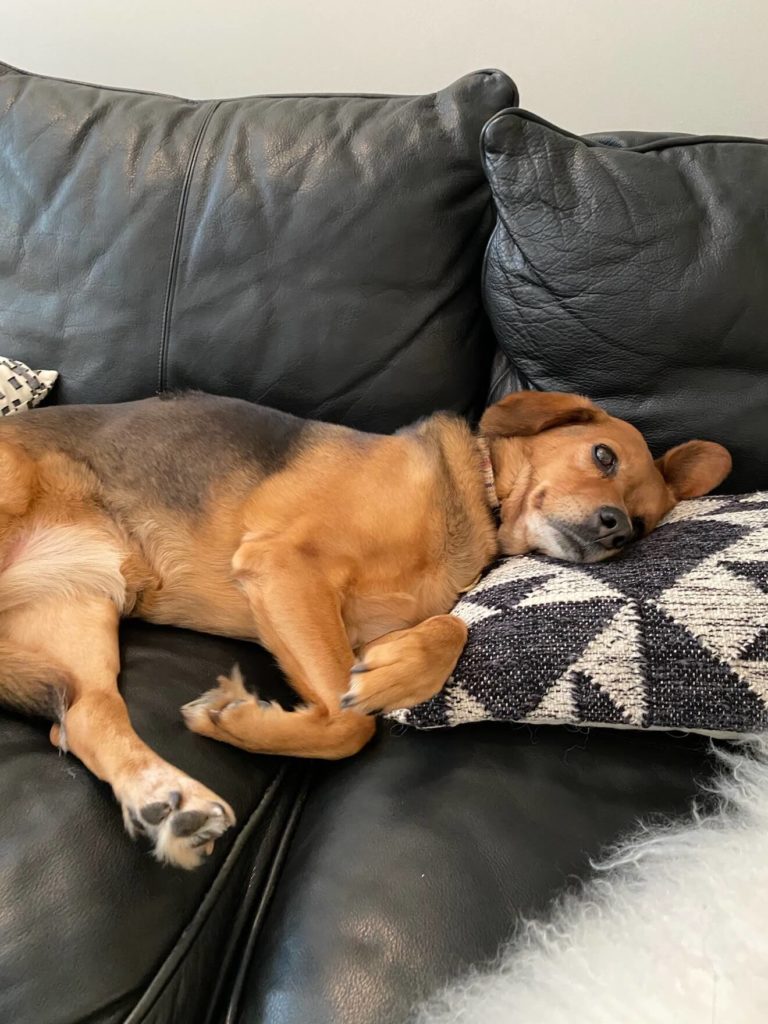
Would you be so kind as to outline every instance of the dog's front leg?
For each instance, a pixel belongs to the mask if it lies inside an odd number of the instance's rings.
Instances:
[[[341,701],[342,706],[370,714],[412,707],[434,696],[444,685],[454,668],[466,642],[467,628],[464,622],[455,616],[446,614],[431,617],[413,627],[389,633],[366,645],[351,673],[351,685]]]
[[[342,618],[339,589],[313,557],[288,544],[267,552],[256,542],[244,542],[232,562],[250,604],[262,643],[273,653],[290,683],[306,704],[291,712],[276,704],[261,701],[244,687],[238,673],[219,679],[219,687],[182,709],[188,726],[197,733],[256,752],[334,759],[355,754],[372,736],[376,726],[368,717],[341,707],[340,699],[348,686],[354,657]]]

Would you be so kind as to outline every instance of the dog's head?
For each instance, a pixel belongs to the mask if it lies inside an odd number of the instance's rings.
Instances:
[[[574,562],[595,562],[614,555],[628,543],[648,533],[679,500],[704,495],[723,481],[731,470],[731,458],[727,450],[717,443],[696,440],[681,444],[654,461],[642,435],[628,423],[610,416],[585,398],[560,393],[522,392],[510,395],[485,411],[479,426],[490,445],[498,495],[501,502],[500,546],[504,554],[537,552]]]

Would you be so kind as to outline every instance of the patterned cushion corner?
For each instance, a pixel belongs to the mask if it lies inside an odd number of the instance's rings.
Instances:
[[[19,361],[6,357],[0,357],[0,416],[10,415],[38,405],[49,394],[59,376],[56,371],[44,370],[35,371]]]
[[[768,492],[731,496],[712,496],[681,503],[651,535],[614,560],[590,565],[557,562],[536,556],[510,558],[497,563],[453,611],[469,625],[468,643],[450,680],[435,698],[412,709],[393,712],[393,719],[420,728],[436,728],[481,720],[682,730],[718,734],[756,733],[768,729]]]

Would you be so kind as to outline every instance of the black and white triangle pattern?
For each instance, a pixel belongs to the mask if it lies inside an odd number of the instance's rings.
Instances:
[[[467,646],[450,681],[437,697],[414,708],[392,713],[394,719],[423,729],[483,720],[694,730],[715,733],[751,733],[768,729],[768,491],[746,495],[708,497],[681,503],[653,533],[611,562],[575,566],[529,555],[498,562],[453,611],[470,626]]]
[[[58,376],[57,372],[44,370],[36,371],[31,369],[23,363],[7,357],[0,357],[0,417],[20,412],[37,405],[47,396],[53,387]]]

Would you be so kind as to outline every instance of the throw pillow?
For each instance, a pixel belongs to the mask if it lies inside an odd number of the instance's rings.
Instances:
[[[36,406],[49,394],[58,376],[57,372],[45,370],[37,371],[31,369],[23,363],[6,357],[0,357],[0,416],[6,416]]]
[[[501,71],[479,71],[429,95],[285,95],[197,101],[57,80],[0,65],[0,310],[0,350],[60,369],[62,404],[127,401],[165,390],[199,389],[260,402],[299,415],[387,433],[440,408],[470,414],[483,405],[495,343],[481,303],[479,279],[494,212],[477,145],[483,125],[495,112],[517,102],[517,88]]]
[[[635,423],[656,453],[697,435],[723,443],[734,456],[734,470],[725,486],[733,493],[768,488],[768,230],[768,142],[744,138],[635,135],[582,139],[520,110],[498,113],[483,130],[483,156],[499,216],[485,263],[484,299],[500,344],[524,381],[535,388],[588,394],[611,413]]]
[[[424,729],[485,719],[548,724],[600,725],[726,733],[750,733],[768,729],[768,492],[736,496],[710,496],[681,503],[653,533],[613,560],[587,565],[563,563],[532,555],[501,560],[453,610],[469,626],[469,640],[450,681],[435,698],[417,707],[391,714],[398,721]]]

